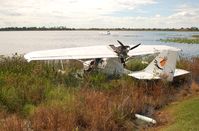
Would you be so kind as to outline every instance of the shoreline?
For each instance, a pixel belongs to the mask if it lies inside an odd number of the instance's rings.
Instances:
[[[181,29],[173,28],[75,28],[59,27],[7,27],[3,28],[0,28],[0,31],[172,31],[189,32],[199,32],[199,29],[197,27],[185,28],[179,28]]]

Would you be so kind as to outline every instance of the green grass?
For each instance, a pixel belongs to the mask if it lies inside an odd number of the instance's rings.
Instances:
[[[132,71],[138,71],[143,69],[147,67],[148,64],[142,63],[142,59],[138,58],[134,58],[134,59],[128,61],[130,62],[127,62],[127,67],[126,68]]]
[[[171,39],[162,39],[159,41],[166,42],[170,42],[181,43],[194,44],[199,44],[199,39],[195,39],[183,38],[173,38]]]
[[[11,57],[2,57],[0,63],[0,107],[7,111],[7,112],[18,113],[25,116],[30,107],[33,107],[45,102],[47,103],[51,100],[57,100],[61,102],[63,98],[66,102],[68,92],[72,87],[74,90],[81,84],[73,74],[73,67],[66,68],[67,74],[62,74],[57,72],[58,68],[55,68],[56,64],[51,63],[47,64],[44,62],[31,62],[29,63],[24,60],[23,57],[17,56]]]
[[[171,107],[167,107],[167,110],[171,111],[171,112],[170,116],[174,118],[174,122],[167,127],[162,129],[162,130],[167,131],[178,131],[176,130],[185,131],[198,131],[199,129],[199,96],[196,96],[198,97],[188,99],[178,103],[177,105],[172,105]]]

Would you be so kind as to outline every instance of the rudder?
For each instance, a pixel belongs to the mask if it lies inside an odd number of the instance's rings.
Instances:
[[[178,52],[176,51],[168,50],[164,50],[166,51],[162,51],[148,66],[143,70],[148,73],[153,74],[154,79],[156,77],[161,77],[159,78],[164,79],[168,81],[172,81],[174,76],[174,74],[176,67],[176,63],[178,55]]]

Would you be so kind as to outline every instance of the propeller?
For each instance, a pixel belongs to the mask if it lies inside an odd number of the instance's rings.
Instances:
[[[117,41],[122,47],[129,48],[129,46],[124,46],[124,44],[118,40]]]
[[[122,48],[127,50],[127,54],[130,50],[134,50],[132,49],[136,48],[142,44],[140,43],[130,48],[131,47],[127,45],[126,47],[121,41],[117,40],[117,42],[122,46],[120,46],[117,48]],[[128,48],[129,48],[129,49],[128,50]]]
[[[128,59],[129,58],[128,53],[129,51],[134,49],[141,45],[141,43],[138,44],[130,48],[130,46],[126,45],[124,45],[121,41],[117,40],[117,42],[121,45],[117,47],[113,46],[115,45],[110,45],[115,52],[117,53],[121,60],[121,64],[122,62],[125,67],[125,63]]]
[[[128,53],[129,51],[134,49],[141,45],[141,43],[138,44],[130,48],[130,46],[126,45],[124,45],[121,41],[117,40],[117,42],[121,45],[119,47],[115,47],[115,52],[119,55],[117,56],[123,55],[127,57],[128,55]]]
[[[134,49],[135,48],[136,48],[142,44],[140,43],[130,48],[129,51]]]

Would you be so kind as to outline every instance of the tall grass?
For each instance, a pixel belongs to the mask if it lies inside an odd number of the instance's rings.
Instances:
[[[26,129],[41,130],[121,130],[132,130],[138,127],[137,126],[134,116],[135,113],[146,114],[144,115],[153,116],[154,111],[161,108],[175,98],[175,94],[181,90],[186,85],[187,78],[181,77],[177,78],[173,83],[169,83],[160,81],[141,81],[125,76],[120,77],[120,79],[111,78],[99,72],[95,72],[85,76],[82,80],[75,76],[75,71],[80,69],[81,65],[79,63],[69,62],[65,68],[65,73],[64,74],[57,72],[60,63],[33,62],[27,63],[21,56],[14,56],[12,57],[5,57],[1,58],[0,67],[0,130],[22,130]],[[178,63],[178,67],[184,68],[190,70],[192,73],[192,79],[197,82],[199,71],[198,73],[199,67],[197,65],[199,62],[199,58],[192,58],[191,60],[187,59],[183,59]],[[178,81],[186,81],[183,83]],[[137,68],[141,69],[138,65]],[[175,84],[179,82],[181,84]]]
[[[6,110],[10,112],[20,112],[26,104],[37,105],[47,99],[47,93],[55,88],[60,85],[64,85],[64,87],[78,86],[78,82],[75,77],[71,75],[71,71],[66,75],[58,73],[57,70],[53,64],[47,64],[43,62],[35,62],[27,63],[22,57],[16,56],[11,57],[1,58],[0,67],[0,105]]]
[[[192,79],[197,82],[199,83],[199,63],[198,65],[199,61],[199,57],[192,57],[194,58],[189,59],[191,58],[180,58],[182,59],[178,62],[177,63],[177,68],[180,68],[190,71],[191,75],[190,73],[191,76],[191,80]]]

